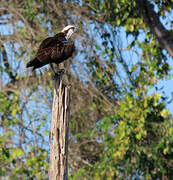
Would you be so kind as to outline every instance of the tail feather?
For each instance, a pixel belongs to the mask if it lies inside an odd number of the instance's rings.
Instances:
[[[30,61],[26,64],[26,68],[28,68],[36,65],[37,63],[37,58],[34,58],[34,59]]]
[[[37,57],[27,63],[26,66],[26,68],[33,67],[32,71],[34,71],[34,70],[43,66],[47,64],[48,63],[44,63],[38,60]]]

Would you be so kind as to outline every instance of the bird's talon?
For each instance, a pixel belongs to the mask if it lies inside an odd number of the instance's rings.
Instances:
[[[65,70],[64,69],[61,69],[57,70],[57,72],[52,74],[52,80],[55,80],[56,79],[65,73]]]
[[[65,73],[65,70],[64,69],[61,69],[57,70],[56,74],[60,76],[61,75]]]

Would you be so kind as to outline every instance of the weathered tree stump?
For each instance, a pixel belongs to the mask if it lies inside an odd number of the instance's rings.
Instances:
[[[68,162],[67,164],[68,156],[68,128],[70,113],[70,86],[66,85],[64,85],[62,79],[62,75],[58,76],[60,77],[56,77],[55,82],[54,94],[52,110],[51,130],[50,135],[50,154],[49,175],[49,180],[67,180],[68,172]]]

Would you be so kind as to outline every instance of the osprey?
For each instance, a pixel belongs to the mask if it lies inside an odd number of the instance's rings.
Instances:
[[[26,67],[33,67],[33,71],[34,70],[48,64],[54,63],[58,64],[69,58],[71,56],[72,56],[73,51],[75,50],[74,43],[69,41],[69,40],[76,29],[76,27],[72,25],[68,25],[59,33],[57,34],[53,37],[49,37],[44,40],[43,41],[40,45],[36,54],[35,58],[27,63]]]

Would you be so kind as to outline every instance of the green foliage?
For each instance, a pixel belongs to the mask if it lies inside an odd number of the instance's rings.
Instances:
[[[47,152],[44,150],[40,149],[30,148],[30,150],[25,152],[21,149],[19,148],[15,148],[11,147],[11,148],[6,147],[6,140],[13,136],[13,132],[8,132],[1,136],[0,137],[0,159],[1,167],[0,176],[3,176],[14,179],[18,179],[21,177],[25,177],[26,180],[27,178],[34,179],[34,178],[41,179],[48,179],[46,178],[48,170]],[[11,171],[10,175],[8,175],[8,171]],[[28,160],[24,160],[25,157]],[[36,151],[37,153],[33,152]]]
[[[155,179],[162,176],[162,174],[167,174],[167,176],[172,177],[172,170],[171,165],[173,161],[172,157],[173,153],[173,138],[172,119],[169,112],[165,108],[164,102],[161,102],[161,96],[159,93],[148,96],[145,94],[141,97],[142,91],[140,94],[141,89],[137,89],[135,95],[128,94],[119,102],[119,106],[116,110],[114,115],[107,117],[103,118],[98,126],[101,132],[103,144],[105,145],[105,151],[100,155],[102,160],[96,164],[95,169],[95,179],[123,179],[126,177],[132,177],[138,171],[143,174],[144,179]]]
[[[21,110],[19,106],[19,97],[16,93],[11,94],[10,98],[8,100],[8,96],[1,92],[0,95],[0,102],[1,104],[0,108],[1,122],[1,126],[5,127],[4,132],[4,133],[0,135],[0,162],[1,166],[0,175],[1,177],[5,177],[11,179],[29,179],[27,178],[34,179],[34,178],[41,179],[46,179],[48,170],[47,152],[43,149],[39,149],[35,147],[25,151],[21,148],[20,147],[18,148],[12,143],[15,133],[12,128],[16,128],[19,122],[19,121],[18,117],[21,112]]]
[[[96,162],[94,166],[95,179],[123,179],[135,177],[137,172],[145,179],[155,179],[164,177],[169,179],[173,176],[172,172],[173,154],[173,140],[172,117],[166,107],[166,103],[165,98],[159,93],[154,93],[149,95],[149,91],[162,79],[167,78],[171,68],[167,61],[168,57],[163,51],[158,42],[152,33],[152,30],[147,27],[136,8],[136,2],[134,1],[123,0],[107,1],[89,1],[89,6],[90,6],[105,19],[105,21],[114,26],[120,26],[124,28],[128,37],[132,35],[133,39],[128,46],[129,51],[135,49],[134,47],[138,47],[141,51],[140,61],[132,66],[130,72],[135,73],[135,77],[133,81],[135,87],[130,87],[122,96],[119,100],[112,116],[109,115],[100,120],[97,126],[97,130],[99,133],[99,138],[104,146],[104,150],[100,156],[100,161]],[[93,58],[89,63],[93,79],[103,91],[104,90],[103,85],[107,81],[102,81],[108,68],[105,68],[101,73],[100,71],[102,68],[96,59]],[[155,1],[155,3],[159,8],[158,12],[161,18],[166,18],[166,13],[171,11],[172,4],[169,2]],[[141,36],[141,32],[144,32],[142,39]],[[114,54],[114,49],[109,50]],[[113,77],[107,80],[109,82]],[[98,46],[95,48],[99,50]]]

